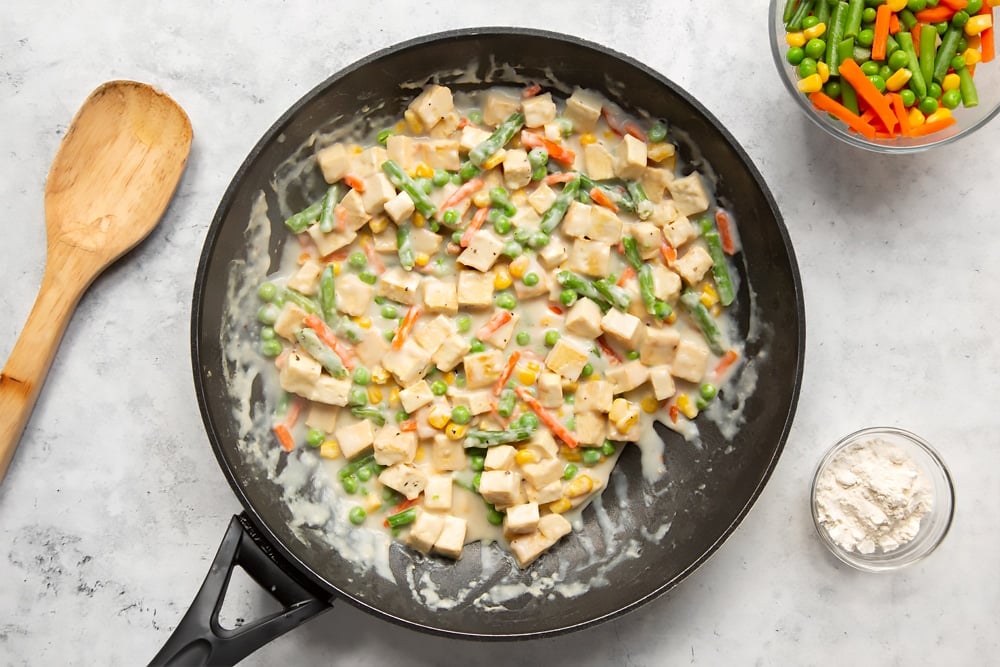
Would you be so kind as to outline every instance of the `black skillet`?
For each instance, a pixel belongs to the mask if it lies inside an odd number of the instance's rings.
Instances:
[[[719,121],[677,85],[638,62],[600,46],[558,34],[515,28],[486,28],[454,31],[420,38],[379,52],[342,70],[303,97],[259,141],[229,185],[208,233],[197,275],[192,316],[192,351],[196,388],[207,433],[222,470],[246,511],[234,518],[202,589],[177,629],[153,663],[233,663],[341,599],[406,627],[449,636],[482,639],[514,639],[556,635],[614,618],[671,589],[706,560],[735,529],[755,501],[774,468],[790,428],[801,380],[804,346],[804,311],[799,275],[787,233],[773,199],[755,167]],[[553,75],[565,83],[598,90],[630,112],[642,110],[671,124],[685,160],[717,174],[717,196],[737,218],[744,248],[737,261],[741,284],[735,312],[741,334],[756,332],[747,349],[750,362],[740,374],[756,373],[756,388],[745,403],[746,420],[730,444],[709,421],[700,420],[703,450],[664,430],[666,477],[654,485],[642,482],[638,452],[629,447],[622,456],[602,503],[612,524],[628,526],[638,557],[621,559],[609,570],[604,563],[626,547],[627,538],[610,545],[589,508],[582,536],[573,534],[523,573],[503,558],[498,572],[481,573],[480,545],[471,545],[458,563],[424,558],[394,546],[390,560],[399,585],[373,575],[362,576],[322,540],[307,531],[304,541],[294,534],[281,492],[241,450],[220,344],[227,317],[227,282],[232,264],[247,256],[246,228],[257,193],[266,193],[273,230],[269,251],[274,259],[285,236],[272,182],[276,168],[318,128],[332,129],[331,120],[367,114],[400,117],[416,90],[399,83],[437,81],[460,89],[470,85],[454,82],[469,70],[500,84],[516,71],[516,85]],[[470,580],[481,580],[480,593],[506,575],[525,582],[557,572],[561,566],[571,580],[595,584],[580,596],[515,597],[498,609],[485,610],[469,602],[441,611],[418,603],[407,588],[404,570],[430,574],[442,595],[459,594]],[[234,564],[238,564],[286,607],[284,611],[234,631],[218,624],[218,611]],[[314,177],[315,191],[296,193],[287,205],[302,205],[320,195],[320,181]],[[659,540],[648,536],[666,517],[672,526]]]

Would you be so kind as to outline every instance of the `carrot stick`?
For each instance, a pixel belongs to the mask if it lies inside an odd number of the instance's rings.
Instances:
[[[460,246],[464,248],[468,247],[471,243],[476,232],[481,228],[487,217],[489,211],[489,207],[485,207],[477,210],[471,221],[464,231],[460,239]]]
[[[896,124],[896,119],[886,99],[872,83],[853,60],[847,59],[840,66],[840,74],[855,90],[858,95],[867,101],[869,105],[873,108],[884,125],[887,131],[893,131]]]
[[[325,322],[317,314],[309,314],[303,320],[303,324],[313,330],[322,342],[326,344],[341,360],[348,370],[354,370],[357,364],[353,351],[341,343],[335,336],[333,332]]]
[[[593,187],[588,193],[592,200],[596,203],[616,213],[618,212],[619,208],[604,192],[597,187]]]
[[[412,432],[417,430],[417,423],[415,419],[410,419],[399,422],[399,427],[400,431],[407,432]]]
[[[602,107],[602,115],[611,130],[620,136],[629,134],[640,140],[645,142],[647,139],[645,134],[639,126],[635,122],[628,119],[622,120],[612,114],[607,107]]]
[[[523,89],[521,94],[523,99],[527,99],[535,96],[540,93],[542,88],[540,84],[536,83],[527,86]]]
[[[596,339],[602,353],[610,358],[611,363],[616,365],[622,363],[622,357],[611,347],[607,343],[602,335]]]
[[[980,39],[980,46],[982,62],[991,62],[995,57],[995,44],[994,29],[992,26],[981,31],[979,35]],[[980,10],[979,14],[988,14],[992,15],[992,7],[988,4],[984,2]]]
[[[371,243],[366,239],[362,241],[362,246],[367,259],[373,270],[378,273],[381,273],[385,271],[385,267],[378,254]]]
[[[294,439],[288,427],[283,423],[273,425],[273,430],[283,449],[287,452],[291,452],[295,447]]]
[[[944,129],[950,126],[956,122],[954,117],[949,116],[930,123],[926,123],[917,127],[911,129],[909,136],[914,137],[924,136]]]
[[[669,417],[672,423],[676,424],[678,420],[679,416],[679,407],[675,404],[669,405]]]
[[[956,11],[947,6],[943,2],[936,7],[930,8],[915,12],[915,16],[920,23],[938,23],[950,20]]]
[[[891,93],[890,96],[893,108],[900,125],[900,133],[904,136],[908,136],[911,130],[909,119],[902,97],[897,93]]]
[[[342,179],[349,187],[355,190],[360,193],[364,193],[365,187],[363,181],[357,177],[350,174],[346,174]]]
[[[952,9],[957,12],[965,9],[968,4],[968,0],[940,0],[939,3],[940,5],[944,5]]]
[[[476,336],[478,340],[484,340],[494,333],[510,321],[513,317],[512,312],[505,310],[499,310],[478,330]]]
[[[672,266],[677,258],[677,254],[676,249],[667,242],[664,242],[661,246],[661,253],[667,266]]]
[[[498,397],[503,390],[507,382],[510,378],[521,355],[521,351],[515,350],[507,360],[503,370],[493,387],[493,394]]]
[[[544,148],[549,154],[549,158],[568,166],[572,166],[575,161],[575,153],[572,151],[535,133],[522,130],[520,137],[522,145],[528,148]]]
[[[832,114],[850,127],[869,139],[873,138],[875,134],[875,129],[867,122],[842,105],[823,93],[819,92],[810,94],[809,99],[818,110]],[[676,259],[676,251],[674,251],[674,256]],[[668,266],[671,262],[668,259]],[[666,258],[666,251],[664,255]]]
[[[735,364],[739,357],[738,353],[734,350],[730,348],[723,356],[718,363],[714,370],[715,377],[719,377]]]
[[[718,230],[723,251],[730,256],[734,255],[736,251],[731,219],[728,213],[722,208],[716,208],[715,219]]]
[[[484,185],[484,181],[480,178],[473,178],[462,185],[445,200],[438,209],[442,214],[446,210],[453,207],[457,204],[470,197]]]
[[[391,343],[392,349],[399,350],[413,328],[417,320],[422,313],[422,309],[416,305],[411,305],[404,316],[395,334]]]
[[[548,411],[540,403],[536,398],[529,393],[525,387],[519,386],[514,389],[520,399],[526,403],[536,414],[541,422],[547,426],[551,431],[567,445],[572,448],[576,448],[580,444],[575,436]]]
[[[627,281],[636,276],[636,273],[633,267],[629,264],[622,273],[616,284],[619,286],[623,286]]]
[[[902,28],[897,14],[893,13],[890,18],[889,27],[889,32],[892,36],[900,32]]]
[[[887,41],[890,29],[890,19],[893,14],[888,4],[882,4],[877,7],[876,19],[874,29],[874,39],[872,45],[871,56],[873,60],[884,60],[886,56]]]
[[[421,500],[423,493],[412,499],[405,499],[388,512],[388,516],[392,516],[418,504]],[[389,527],[388,517],[383,522],[384,527]]]
[[[550,174],[543,179],[544,183],[548,185],[566,183],[575,179],[579,175],[574,172],[559,172],[557,173]]]

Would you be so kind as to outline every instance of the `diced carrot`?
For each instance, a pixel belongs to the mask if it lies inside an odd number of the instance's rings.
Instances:
[[[949,116],[930,123],[926,123],[917,127],[911,129],[909,136],[916,137],[923,136],[937,132],[946,128],[954,124],[956,120],[953,116]]]
[[[288,427],[283,423],[273,425],[273,431],[283,449],[287,452],[291,452],[295,447],[295,442]]]
[[[990,26],[979,33],[980,41],[980,46],[982,62],[991,62],[995,57],[995,44],[994,27]],[[990,14],[992,17],[992,7],[984,2],[980,10],[979,14]]]
[[[547,308],[552,312],[557,315],[561,315],[563,314],[563,310],[558,306],[550,304]]]
[[[481,228],[487,217],[489,212],[489,207],[485,207],[478,210],[464,231],[460,239],[460,245],[464,248],[468,247],[471,243],[476,232]]]
[[[366,237],[362,241],[362,246],[368,262],[373,270],[378,273],[381,273],[385,271],[385,266],[371,242]]]
[[[606,105],[602,109],[602,115],[611,130],[620,136],[624,136],[625,134],[629,134],[642,141],[647,141],[647,137],[639,125],[628,118],[622,119],[613,114]]]
[[[412,330],[417,320],[422,313],[422,307],[415,305],[411,305],[404,316],[392,340],[391,345],[392,349],[399,350]]]
[[[908,136],[910,131],[909,116],[906,109],[901,95],[892,92],[889,96],[891,100],[892,106],[900,125],[900,133],[904,136]]]
[[[557,143],[551,141],[540,135],[526,130],[522,130],[520,137],[522,145],[528,148],[545,148],[551,159],[568,166],[573,166],[576,156],[574,151],[568,149]]]
[[[886,56],[886,50],[890,27],[890,19],[893,13],[888,4],[880,4],[877,9],[874,30],[874,39],[872,45],[871,56],[873,60],[884,60]]]
[[[949,7],[955,11],[955,12],[963,10],[968,6],[968,0],[939,0],[939,4]]]
[[[608,197],[604,191],[597,187],[593,187],[588,193],[592,200],[599,205],[604,207],[616,213],[619,211],[618,206]]]
[[[945,21],[950,21],[956,11],[949,7],[942,2],[936,7],[932,7],[916,12],[915,16],[920,23],[939,23]]]
[[[897,14],[893,13],[890,18],[889,27],[889,34],[894,35],[901,31],[902,27]]]
[[[723,251],[729,255],[734,255],[736,251],[731,219],[727,211],[721,208],[717,208],[715,214],[715,219],[718,230]]]
[[[735,364],[739,357],[738,353],[734,350],[730,348],[722,357],[715,368],[714,371],[715,376],[718,377],[725,373],[730,368]]]
[[[596,339],[601,352],[608,357],[611,363],[616,365],[622,363],[622,358],[617,351],[610,347],[602,335]]]
[[[476,336],[478,340],[484,340],[490,336],[510,321],[514,317],[510,311],[501,309],[496,312],[487,322],[483,324],[477,332]]]
[[[315,314],[309,314],[303,320],[303,324],[311,329],[316,333],[318,338],[330,348],[341,360],[348,370],[354,370],[357,364],[355,356],[352,350],[340,342],[336,337],[333,332],[319,316]]]
[[[559,172],[550,174],[543,179],[544,183],[548,185],[552,185],[562,183],[566,183],[578,177],[578,174],[574,172]]]
[[[336,225],[336,229],[341,232],[346,230],[347,226],[347,209],[341,204],[337,204],[334,209],[334,214]]]
[[[535,96],[539,94],[542,89],[541,85],[537,83],[532,84],[527,86],[522,90],[522,98],[527,99]]]
[[[671,404],[668,409],[670,421],[675,424],[678,422],[679,414],[679,409],[676,404]]]
[[[392,516],[417,505],[421,501],[423,493],[412,499],[405,499],[389,511],[387,516]],[[388,517],[383,522],[384,527],[389,527]]]
[[[510,378],[521,355],[521,351],[515,350],[508,358],[502,371],[493,388],[493,395],[499,397],[507,382]]]
[[[575,436],[548,411],[541,404],[538,399],[531,395],[525,387],[519,386],[514,389],[520,399],[526,403],[536,414],[541,422],[551,430],[554,435],[560,439],[567,445],[572,448],[576,448],[579,443]]]
[[[443,215],[443,212],[470,198],[473,194],[483,187],[484,181],[480,178],[473,178],[462,185],[445,200],[438,209],[439,215]]]
[[[672,266],[677,258],[677,252],[675,248],[667,242],[664,242],[661,246],[661,253],[667,266]]]
[[[818,110],[832,114],[851,128],[869,139],[873,138],[875,134],[875,130],[868,122],[822,92],[818,92],[810,94],[809,99]]]
[[[354,190],[360,193],[364,193],[365,187],[363,181],[359,178],[350,174],[346,174],[343,178],[344,183]]]
[[[866,100],[876,113],[884,125],[887,131],[893,131],[896,124],[896,119],[886,99],[853,60],[847,59],[840,66],[840,74],[842,78],[851,84],[858,96]]]
[[[399,427],[400,431],[407,432],[412,432],[417,430],[417,423],[415,419],[410,419],[399,422]]]
[[[616,284],[619,286],[623,286],[627,281],[636,276],[636,273],[633,267],[630,265],[624,269],[621,276],[618,280]]]
[[[461,117],[458,124],[457,129],[461,129],[474,124],[466,117]]]

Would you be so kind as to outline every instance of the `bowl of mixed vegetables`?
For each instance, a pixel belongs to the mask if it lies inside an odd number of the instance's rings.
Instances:
[[[883,153],[909,153],[949,143],[980,129],[1000,111],[1000,67],[995,61],[995,9],[1000,0],[770,0],[771,52],[784,84],[810,120],[835,137],[855,146]]]

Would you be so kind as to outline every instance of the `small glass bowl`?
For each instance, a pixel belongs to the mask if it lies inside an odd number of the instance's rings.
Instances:
[[[977,66],[975,81],[979,98],[979,105],[969,109],[960,106],[952,112],[957,123],[941,131],[921,137],[874,138],[870,140],[857,133],[851,132],[843,122],[815,108],[807,96],[798,90],[796,68],[786,60],[787,44],[785,40],[786,31],[782,19],[785,0],[770,0],[768,18],[772,56],[784,86],[800,108],[812,122],[833,137],[851,145],[883,154],[903,154],[923,151],[936,146],[946,145],[972,133],[985,125],[1000,112],[1000,58]]]
[[[811,495],[811,510],[814,524],[821,541],[838,559],[862,571],[875,572],[893,571],[921,560],[934,551],[943,540],[951,525],[954,509],[954,488],[949,471],[938,454],[927,442],[910,432],[892,427],[873,427],[860,430],[845,437],[835,444],[822,459],[812,480]],[[848,550],[833,540],[820,520],[817,499],[817,485],[821,475],[837,454],[852,445],[864,443],[879,438],[901,448],[924,474],[931,487],[933,495],[933,509],[921,519],[918,533],[914,538],[891,551],[885,552],[878,548],[871,554],[864,554],[854,550]]]

